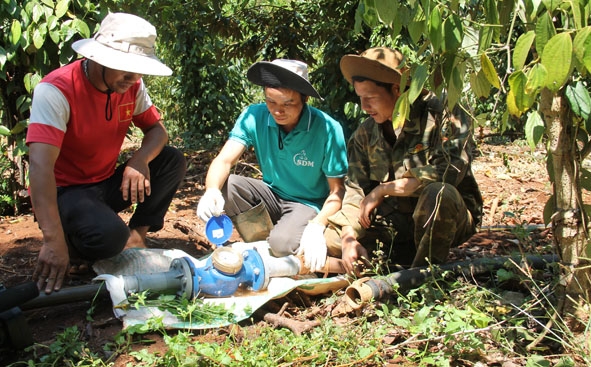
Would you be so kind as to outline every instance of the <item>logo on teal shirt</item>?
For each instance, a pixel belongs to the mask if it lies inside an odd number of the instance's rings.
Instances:
[[[314,167],[314,162],[309,160],[308,159],[305,150],[302,150],[302,151],[294,155],[293,160],[293,161],[296,166],[313,167]]]

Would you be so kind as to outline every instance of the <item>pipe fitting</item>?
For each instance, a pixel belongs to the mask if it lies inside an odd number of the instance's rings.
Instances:
[[[365,304],[371,301],[374,297],[372,288],[366,283],[372,278],[366,277],[354,281],[345,291],[344,300],[349,307],[354,311],[359,309]]]

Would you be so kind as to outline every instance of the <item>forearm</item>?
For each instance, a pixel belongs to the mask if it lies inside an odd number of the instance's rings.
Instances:
[[[54,243],[65,243],[64,235],[59,213],[57,201],[57,191],[54,174],[52,168],[40,165],[31,161],[30,172],[30,179],[31,199],[37,221],[42,232],[45,243],[51,242]]]
[[[334,214],[341,209],[344,192],[344,189],[343,192],[339,192],[329,195],[322,208],[313,221],[322,224],[326,226],[328,223],[328,217]]]
[[[413,177],[402,178],[387,182],[382,183],[372,190],[377,194],[382,197],[389,196],[397,196],[404,197],[411,196],[416,190],[420,185],[420,181]]]
[[[138,159],[147,163],[151,162],[162,150],[168,141],[168,135],[161,121],[159,121],[151,128],[144,131],[144,136],[140,147],[134,154],[132,159]]]
[[[328,178],[329,193],[321,209],[313,221],[321,224],[325,226],[328,224],[328,218],[339,211],[342,207],[345,194],[344,178]]]
[[[233,165],[218,158],[215,158],[212,162],[208,170],[206,178],[205,185],[206,189],[217,189],[221,190],[229,175]]]

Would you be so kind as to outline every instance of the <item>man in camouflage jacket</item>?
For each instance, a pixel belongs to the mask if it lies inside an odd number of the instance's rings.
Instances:
[[[345,268],[352,273],[358,270],[355,266],[380,249],[385,250],[389,262],[408,267],[422,266],[430,263],[441,263],[446,261],[451,247],[461,244],[474,234],[482,216],[482,198],[471,168],[473,144],[470,121],[460,108],[455,108],[452,115],[434,94],[424,91],[411,107],[409,118],[398,130],[393,127],[391,118],[400,90],[402,55],[397,51],[386,48],[372,48],[359,55],[347,55],[342,58],[340,66],[345,77],[354,87],[360,98],[362,109],[370,115],[354,133],[348,144],[349,167],[344,202],[341,210],[329,218],[329,225],[325,232],[329,256],[342,257]]]

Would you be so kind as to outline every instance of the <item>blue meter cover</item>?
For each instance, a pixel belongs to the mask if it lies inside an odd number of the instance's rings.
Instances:
[[[233,225],[231,219],[227,215],[223,214],[219,216],[212,216],[207,222],[205,228],[205,232],[207,239],[215,245],[220,246],[227,242],[231,236],[233,231]]]

